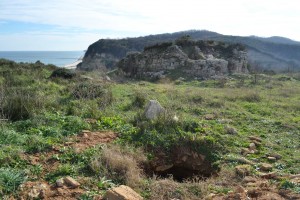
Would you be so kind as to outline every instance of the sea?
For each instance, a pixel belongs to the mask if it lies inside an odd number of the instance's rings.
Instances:
[[[39,61],[45,64],[51,64],[55,65],[59,67],[62,67],[66,65],[71,64],[83,58],[85,52],[83,51],[0,51],[0,58],[3,58],[17,62],[22,62],[33,63],[37,61]]]

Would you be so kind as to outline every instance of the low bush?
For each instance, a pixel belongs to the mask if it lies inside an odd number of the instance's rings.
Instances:
[[[12,169],[8,168],[0,168],[0,193],[1,195],[5,195],[10,194],[16,192],[18,188],[26,179],[26,177],[24,173],[17,170]]]
[[[70,79],[76,77],[76,75],[75,71],[64,68],[58,68],[54,70],[51,75],[50,78],[59,78]]]
[[[260,102],[262,98],[261,97],[258,93],[249,93],[241,97],[242,100],[249,102]]]
[[[2,110],[3,115],[7,118],[13,121],[24,120],[28,119],[34,115],[36,110],[40,109],[41,108],[43,104],[33,91],[29,89],[23,88],[7,88],[7,91],[5,92],[1,110]]]

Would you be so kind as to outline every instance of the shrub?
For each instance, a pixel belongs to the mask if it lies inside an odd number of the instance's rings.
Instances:
[[[16,191],[21,184],[26,180],[25,174],[19,171],[8,168],[0,168],[0,194],[5,195],[10,194]]]
[[[137,107],[139,108],[143,108],[145,105],[147,98],[146,100],[146,95],[142,93],[138,92],[135,94],[135,95],[134,99],[132,103],[132,105]]]
[[[137,152],[131,151],[127,148],[122,147],[122,150],[119,146],[113,145],[104,147],[102,151],[99,156],[94,158],[91,163],[91,167],[96,173],[100,173],[102,177],[104,176],[120,184],[125,184],[129,186],[134,188],[141,184],[142,179],[143,175],[141,167],[142,163],[146,161],[146,158],[142,152],[140,151]]]
[[[61,165],[60,165],[57,170],[54,171],[47,174],[46,175],[46,180],[51,181],[49,182],[53,182],[60,178],[66,176],[70,176],[68,175],[72,176],[76,174],[77,172],[77,170],[74,165],[68,164],[69,163]]]
[[[245,95],[242,97],[242,100],[249,102],[260,102],[261,100],[261,96],[257,93],[249,93]]]
[[[32,90],[27,88],[7,88],[5,92],[2,104],[1,110],[4,116],[13,121],[24,120],[28,119],[34,115],[36,110],[40,108],[42,108],[43,104],[42,102]]]
[[[73,90],[72,94],[75,99],[99,99],[100,101],[99,103],[101,107],[104,106],[109,105],[112,101],[113,100],[112,93],[109,87],[104,85],[99,84],[90,82],[85,82],[87,83],[81,83],[75,86]]]
[[[34,135],[32,135],[28,137],[26,141],[26,151],[29,153],[36,153],[50,150],[52,147],[52,141],[51,143],[50,139],[46,139],[40,136]]]
[[[76,75],[77,74],[73,71],[65,68],[57,68],[57,69],[53,71],[50,77],[51,78],[59,78],[70,79],[75,77]]]

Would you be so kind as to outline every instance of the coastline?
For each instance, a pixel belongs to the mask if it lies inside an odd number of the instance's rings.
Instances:
[[[68,64],[64,66],[63,67],[63,68],[70,69],[76,69],[77,65],[81,63],[83,61],[80,59],[75,62],[70,64]]]

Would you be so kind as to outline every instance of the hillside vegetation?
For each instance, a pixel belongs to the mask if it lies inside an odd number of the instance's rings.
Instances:
[[[118,82],[101,79],[99,72],[75,72],[36,62],[32,64],[24,63],[19,64],[5,60],[0,60],[0,112],[1,116],[0,137],[0,197],[4,199],[21,197],[25,199],[34,196],[36,191],[48,190],[37,194],[36,198],[69,199],[100,199],[108,189],[123,184],[131,187],[146,199],[203,199],[210,195],[211,199],[215,197],[229,197],[237,193],[236,186],[243,185],[248,191],[247,195],[253,198],[257,195],[271,194],[276,197],[295,199],[299,198],[300,184],[296,175],[300,173],[300,74],[290,74],[266,75],[262,74],[244,75],[235,74],[229,77],[218,80],[192,81],[162,79],[158,82],[135,81],[126,79]],[[182,167],[169,167],[170,171],[157,169],[178,160],[171,152],[189,151],[206,161],[206,170],[184,174],[187,163]],[[142,115],[149,100],[157,100],[165,110],[157,119],[148,120]],[[70,176],[80,183],[80,187],[63,189],[55,187],[58,179]],[[245,177],[253,179],[251,186]]]

